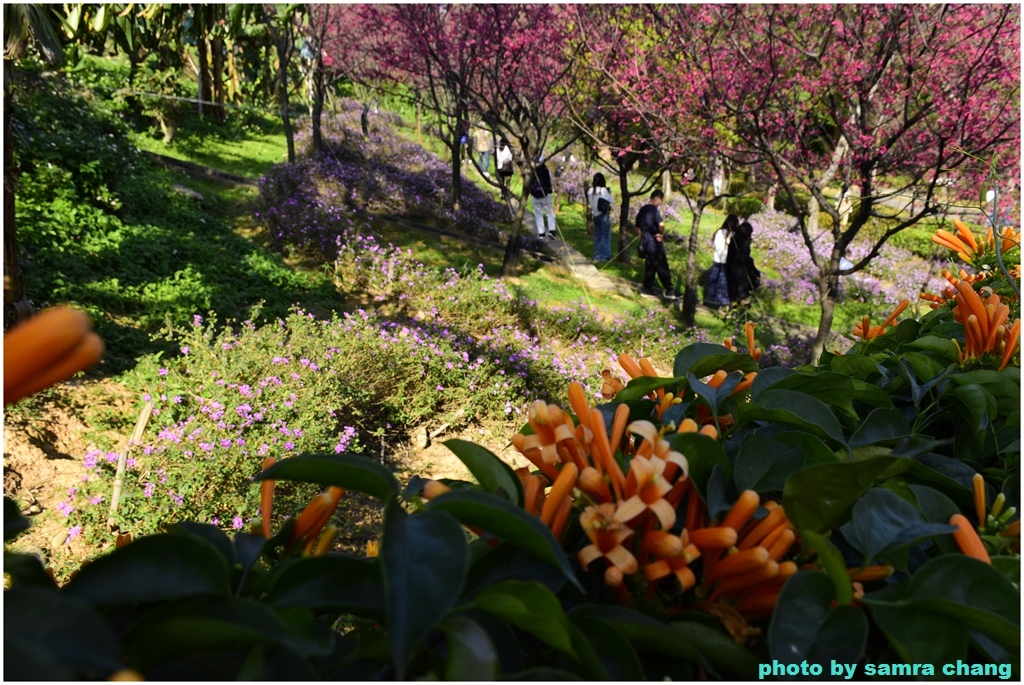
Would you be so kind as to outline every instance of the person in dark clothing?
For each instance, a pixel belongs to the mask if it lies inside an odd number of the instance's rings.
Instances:
[[[552,198],[553,189],[551,175],[544,161],[538,160],[534,173],[531,190],[531,195],[533,199],[533,210],[537,232],[540,239],[546,239],[554,240],[556,236],[556,228],[555,215]],[[545,231],[545,217],[548,221]]]
[[[749,222],[743,222],[737,228],[729,245],[726,263],[726,271],[728,295],[732,304],[749,304],[749,299],[751,292],[760,286],[760,272],[756,267],[750,254],[752,227]]]
[[[664,231],[664,222],[658,208],[662,203],[664,195],[661,190],[654,190],[648,203],[640,209],[636,219],[636,226],[640,233],[640,250],[645,259],[645,270],[641,295],[647,297],[656,297],[652,288],[656,274],[664,289],[664,297],[673,300],[679,297],[673,289],[663,241]]]

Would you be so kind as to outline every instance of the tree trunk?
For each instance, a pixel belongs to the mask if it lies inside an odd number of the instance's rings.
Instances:
[[[589,195],[590,186],[588,181],[585,181],[583,187],[583,200],[586,236],[594,236],[594,218],[592,213]]]
[[[25,289],[18,262],[18,247],[15,220],[15,188],[17,181],[17,172],[14,166],[13,153],[13,140],[10,134],[11,126],[11,99],[8,79],[12,64],[5,61],[4,68],[4,222],[3,230],[4,236],[4,324],[7,328],[32,312],[26,300]]]
[[[699,228],[704,206],[704,202],[698,202],[694,210],[687,250],[682,315],[684,326],[695,326],[695,315],[698,298],[698,286],[696,276],[696,256],[699,246]]]
[[[199,34],[196,41],[197,61],[198,97],[199,101],[198,106],[199,114],[202,116],[204,112],[204,104],[208,103],[212,101],[212,97],[210,80],[208,76],[209,70],[209,63],[208,42],[205,36],[206,27],[205,22],[201,23]]]
[[[418,98],[415,103],[415,130],[417,141],[421,144],[423,143],[422,124],[422,103]]]
[[[226,113],[224,105],[226,99],[225,95],[224,78],[225,65],[224,54],[224,43],[223,39],[218,38],[211,41],[212,64],[212,84],[213,97],[215,104],[213,111],[214,118],[218,121],[224,121],[226,118]]]
[[[452,142],[453,144],[451,148],[452,156],[451,168],[452,172],[452,208],[455,212],[460,210],[461,200],[461,158],[462,146],[457,133],[456,133]]]
[[[279,64],[278,83],[278,97],[280,105],[283,125],[287,142],[288,160],[290,164],[295,162],[295,153],[294,134],[290,119],[287,74],[287,69],[290,58],[290,48],[291,38],[286,27],[283,35],[278,38],[277,47]]]
[[[621,264],[631,264],[631,254],[628,248],[632,237],[631,222],[629,217],[630,207],[630,198],[628,182],[628,173],[632,163],[627,166],[620,163],[618,169],[620,201],[619,244],[619,251],[615,259]]]
[[[512,233],[506,246],[500,274],[501,278],[514,276],[518,269],[521,253],[521,237],[523,221],[525,214],[528,181],[524,181],[524,189],[514,216]]]
[[[313,86],[312,127],[312,150],[314,155],[320,155],[323,150],[322,130],[321,121],[324,106],[325,92],[324,75],[322,51],[317,48],[317,55],[314,61]]]
[[[664,198],[667,202],[672,192],[672,185],[671,174],[670,170],[666,169],[663,173],[663,188]]]
[[[819,293],[821,313],[819,322],[819,326],[812,344],[812,356],[811,363],[817,365],[823,352],[825,343],[831,331],[835,311],[836,297],[838,286],[838,277],[834,275],[821,278],[819,284]],[[830,260],[833,271],[838,269],[838,253]]]

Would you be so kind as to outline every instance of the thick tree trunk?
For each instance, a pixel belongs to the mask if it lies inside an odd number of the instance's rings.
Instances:
[[[698,202],[694,211],[687,249],[682,315],[684,326],[695,326],[695,315],[698,298],[698,289],[696,275],[696,256],[699,246],[699,227],[705,203]]]
[[[615,258],[618,263],[631,264],[631,255],[628,247],[632,238],[631,222],[629,217],[630,207],[630,199],[628,181],[629,167],[620,164],[618,172],[620,205],[619,236],[619,251]]]
[[[670,170],[666,169],[663,173],[663,191],[666,201],[670,198],[672,191],[672,185],[671,174]]]
[[[291,37],[284,34],[277,43],[277,48],[279,64],[278,83],[278,95],[284,131],[285,131],[289,163],[295,163],[295,153],[294,134],[290,118],[287,70],[291,51],[290,47]]]
[[[462,145],[456,132],[455,138],[452,142],[451,153],[452,161],[451,165],[452,175],[452,209],[459,212],[461,205],[461,161]]]
[[[318,50],[314,63],[313,86],[312,126],[312,150],[314,155],[322,154],[323,148],[321,119],[324,106],[325,92],[324,76],[322,52]]]
[[[11,108],[11,100],[8,81],[11,64],[5,62],[4,69],[4,202],[4,323],[6,327],[11,325],[30,313],[18,262],[18,247],[15,223],[15,188],[17,180],[13,157],[13,140],[10,134]]]
[[[816,365],[820,359],[826,341],[831,331],[834,317],[838,284],[838,277],[830,276],[819,284],[819,295],[821,312],[818,329],[812,344],[812,356],[811,363]],[[834,257],[832,266],[833,270],[838,269],[838,257]]]
[[[224,41],[221,39],[212,39],[211,44],[212,68],[212,84],[213,97],[215,104],[213,110],[213,116],[218,121],[224,121],[226,117],[224,104],[226,99],[225,95],[224,78],[225,65],[224,64]]]
[[[513,219],[512,233],[506,246],[500,274],[503,278],[515,275],[518,269],[521,253],[521,240],[523,221],[525,214],[527,189],[530,178],[524,182],[524,189]]]

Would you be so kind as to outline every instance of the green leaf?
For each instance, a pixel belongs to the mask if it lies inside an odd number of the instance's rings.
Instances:
[[[746,372],[759,370],[757,364],[750,355],[743,355],[730,351],[722,345],[698,342],[684,347],[678,352],[674,361],[673,374],[678,377],[684,377],[686,373],[692,373],[698,377],[703,377],[711,374],[720,369],[730,372],[736,370],[741,370]]]
[[[120,647],[117,637],[104,618],[86,603],[61,592],[29,586],[17,586],[3,592],[5,638],[14,637],[23,645],[31,645],[34,652],[44,657],[55,666],[71,668],[82,677],[94,668],[107,675],[123,668],[120,656]],[[4,679],[37,680],[40,673],[28,673],[19,669],[21,658],[5,659]]]
[[[884,370],[870,357],[862,354],[849,353],[834,357],[829,364],[830,368],[835,372],[849,377],[855,380],[865,381],[870,377],[877,375],[884,375]]]
[[[270,608],[252,600],[224,597],[220,598],[199,598],[165,605],[148,613],[129,629],[123,640],[126,655],[146,669],[175,656],[210,651],[243,645],[277,645],[304,657],[328,654],[331,648],[330,634],[317,638],[310,634],[304,634]]]
[[[575,652],[573,648],[569,621],[565,614],[557,597],[541,584],[527,581],[507,580],[479,592],[471,607],[499,617],[567,655],[575,657]]]
[[[788,390],[801,393],[812,397],[830,406],[834,407],[851,419],[856,419],[857,415],[852,404],[854,389],[852,381],[847,376],[837,373],[826,371],[820,371],[816,373],[803,373],[795,372],[787,376],[771,386],[771,390]]]
[[[902,411],[894,408],[889,409],[877,408],[871,411],[851,437],[849,443],[851,448],[882,443],[891,443],[911,434],[912,430]]]
[[[786,431],[765,435],[760,431],[754,431],[744,436],[739,448],[734,467],[734,479],[739,491],[751,489],[761,492],[782,490],[789,476],[810,464],[836,462],[835,454],[818,437],[798,431]]]
[[[1020,637],[1020,592],[1000,571],[981,561],[958,554],[949,554],[935,558],[925,563],[909,581],[897,587],[866,595],[864,601],[871,609],[876,621],[903,657],[909,661],[952,662],[965,656],[969,628],[978,631],[1012,653],[1019,653]]]
[[[944,524],[923,522],[917,509],[890,491],[882,488],[873,488],[854,505],[852,522],[843,527],[844,535],[850,543],[864,554],[863,565],[869,565],[884,553],[913,545],[927,538],[953,533],[953,527]]]
[[[707,403],[712,413],[718,415],[721,403],[728,399],[730,393],[744,378],[742,373],[731,373],[717,388],[700,381],[695,375],[688,373],[686,377],[690,388]]]
[[[1020,585],[1021,565],[1021,560],[1019,556],[991,556],[992,567],[999,571],[1012,583],[1018,586]]]
[[[630,681],[641,681],[646,679],[639,657],[629,642],[609,624],[598,619],[590,618],[584,619],[577,617],[573,621],[573,644],[581,663],[589,669],[591,677],[595,680]]]
[[[567,612],[573,621],[598,619],[608,623],[640,652],[651,652],[698,664],[708,670],[712,677],[720,677],[717,668],[724,674],[730,674],[742,679],[754,679],[757,673],[757,659],[752,653],[737,645],[722,633],[695,622],[681,622],[667,626],[662,622],[631,609],[610,605],[582,604]],[[680,639],[680,633],[688,635],[691,639]]]
[[[840,444],[844,443],[842,427],[827,405],[814,397],[790,390],[777,390],[773,388],[761,393],[755,401],[740,404],[738,408],[738,423],[742,424],[751,421],[771,421],[799,428],[823,438],[828,437]]]
[[[673,433],[665,435],[665,439],[669,444],[671,450],[678,452],[686,457],[689,467],[689,477],[706,502],[707,485],[712,473],[713,468],[717,465],[726,471],[731,472],[732,467],[725,453],[722,443],[707,436],[696,433]]]
[[[342,454],[304,454],[281,460],[256,477],[259,481],[268,479],[314,483],[324,486],[339,486],[373,496],[385,502],[389,501],[399,494],[400,488],[392,473],[385,467],[365,457]]]
[[[893,407],[893,402],[891,396],[886,392],[874,385],[861,380],[853,379],[852,381],[854,389],[852,400],[874,407],[885,408],[889,408]]]
[[[5,496],[3,499],[4,503],[3,517],[4,519],[4,543],[10,541],[23,531],[29,528],[31,524],[27,518],[21,516],[20,509],[15,501]]]
[[[758,372],[753,381],[750,393],[751,400],[755,400],[761,393],[787,378],[797,373],[794,369],[776,366],[767,368]]]
[[[616,394],[615,400],[620,403],[638,400],[646,396],[650,393],[660,388],[666,388],[666,391],[675,392],[677,387],[681,382],[685,381],[685,377],[671,378],[666,378],[643,376],[638,378],[630,380],[625,387]]]
[[[994,397],[981,384],[957,385],[950,391],[944,394],[944,397],[954,399],[960,410],[960,415],[972,432],[977,435],[986,429],[997,409],[997,404]],[[979,443],[983,439],[979,437]]]
[[[403,679],[416,650],[428,631],[445,618],[460,596],[469,564],[469,550],[465,534],[456,519],[443,511],[431,510],[410,517],[393,501],[386,510],[384,534],[380,558],[383,564],[387,605],[386,610],[389,639],[398,678]]]
[[[948,338],[944,338],[933,335],[927,335],[906,343],[904,347],[931,352],[943,359],[946,363],[958,361],[959,354],[956,345]]]
[[[486,493],[471,491],[450,491],[430,501],[426,510],[448,512],[464,524],[477,527],[492,534],[510,544],[523,549],[559,569],[571,582],[582,590],[563,549],[537,517],[529,514],[505,500]]]
[[[383,578],[377,562],[372,559],[360,559],[344,555],[329,555],[320,557],[309,557],[291,560],[276,564],[267,576],[263,601],[275,607],[307,607],[315,611],[324,610],[342,611],[362,616],[383,617],[385,610],[385,595]]]
[[[481,591],[499,582],[512,579],[536,581],[542,584],[553,592],[559,592],[566,582],[566,578],[557,568],[522,549],[510,544],[503,544],[492,548],[484,542],[486,550],[483,554],[473,560],[464,591],[463,597],[472,598]]]
[[[910,468],[910,461],[886,456],[855,463],[838,463],[809,466],[789,477],[784,488],[782,501],[789,519],[800,531],[809,530],[820,533],[828,532],[843,522],[859,498],[881,477],[895,475]]]
[[[849,605],[853,598],[853,587],[842,554],[832,542],[822,535],[811,531],[803,531],[802,535],[807,544],[813,547],[824,570],[833,583],[835,591],[835,597],[839,604]]]
[[[451,681],[491,681],[497,679],[500,669],[500,665],[497,651],[486,631],[477,623],[464,615],[456,614],[448,618],[444,626],[447,639],[446,643],[448,652],[445,662],[445,679]]]
[[[443,443],[463,462],[485,491],[503,497],[519,507],[523,505],[523,491],[520,479],[510,467],[498,457],[484,447],[471,442],[458,439],[450,439]]]
[[[770,623],[768,640],[771,658],[785,664],[799,664],[805,660],[809,663],[828,664],[833,660],[842,663],[857,663],[862,658],[868,635],[868,621],[862,610],[843,603],[833,610],[832,605],[834,585],[825,574],[811,571],[801,571],[788,579],[781,593]]]
[[[200,539],[163,534],[139,538],[84,567],[63,589],[69,594],[95,605],[118,604],[176,599],[196,595],[226,595],[229,590],[229,571],[226,561],[211,544]]]

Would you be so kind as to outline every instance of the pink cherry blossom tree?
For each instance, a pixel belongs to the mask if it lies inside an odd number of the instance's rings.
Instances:
[[[720,40],[700,47],[712,96],[722,103],[738,149],[765,158],[790,206],[795,208],[801,238],[818,272],[817,280],[821,317],[814,343],[815,358],[821,353],[832,325],[838,278],[865,268],[891,236],[925,219],[942,213],[950,201],[942,183],[953,178],[957,190],[976,197],[980,160],[996,159],[1004,178],[1018,179],[1020,148],[1020,7],[1008,5],[719,5],[702,7],[693,21],[722,30]],[[850,245],[865,228],[876,227],[868,254],[847,269],[839,266]],[[852,196],[852,212],[842,217],[844,196]],[[824,230],[819,229],[820,210],[832,220]],[[838,184],[839,198],[829,195]]]

